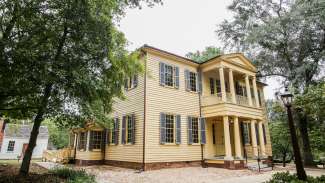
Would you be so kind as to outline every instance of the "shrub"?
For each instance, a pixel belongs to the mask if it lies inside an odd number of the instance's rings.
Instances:
[[[307,181],[303,181],[299,180],[296,174],[291,174],[288,172],[283,172],[279,173],[275,173],[272,177],[272,179],[264,183],[307,183],[325,183],[325,175],[323,175],[319,177],[313,177],[309,176],[307,177]]]
[[[82,169],[80,170],[76,170],[69,168],[55,168],[50,171],[50,173],[52,173],[56,175],[61,178],[66,179],[68,183],[95,183],[95,176],[87,173],[86,171]]]

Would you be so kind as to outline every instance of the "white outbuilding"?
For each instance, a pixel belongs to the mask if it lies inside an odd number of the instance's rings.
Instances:
[[[2,129],[0,129],[2,133],[0,136],[2,136],[2,140],[0,137],[0,150],[0,159],[21,159],[23,156],[28,146],[30,135],[32,129],[32,125],[7,124],[3,124]],[[47,149],[49,136],[48,130],[46,126],[41,126],[39,130],[39,132],[35,148],[34,147],[32,158],[42,158],[43,151]]]

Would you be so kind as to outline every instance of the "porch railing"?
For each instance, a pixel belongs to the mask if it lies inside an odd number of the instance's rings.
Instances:
[[[237,104],[242,105],[248,105],[248,98],[244,96],[238,95],[236,95],[236,98]]]

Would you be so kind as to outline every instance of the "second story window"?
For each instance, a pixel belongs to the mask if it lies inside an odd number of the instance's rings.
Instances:
[[[187,91],[191,91],[196,92],[198,91],[198,74],[196,72],[188,71],[190,70],[185,70],[185,88]]]
[[[174,65],[167,64],[160,62],[159,65],[160,75],[159,73],[160,79],[160,85],[165,86],[176,88],[179,88],[179,68],[176,66],[172,66]]]
[[[133,75],[133,76],[126,79],[125,80],[124,86],[125,90],[129,90],[137,87],[138,83],[138,77],[137,75]]]

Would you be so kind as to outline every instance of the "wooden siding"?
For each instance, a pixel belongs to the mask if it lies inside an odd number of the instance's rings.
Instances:
[[[201,150],[200,145],[188,145],[187,136],[187,116],[195,116],[199,117],[199,97],[198,93],[185,91],[185,87],[184,70],[187,69],[196,73],[197,68],[184,63],[169,59],[160,57],[153,54],[147,54],[147,64],[149,75],[147,81],[147,98],[146,102],[147,106],[147,111],[146,116],[147,120],[146,137],[146,163],[157,162],[187,161],[201,160]],[[159,115],[161,112],[178,114],[181,115],[181,145],[160,145],[160,122]],[[177,89],[160,86],[159,81],[159,62],[163,62],[167,64],[171,64],[179,67],[179,89]]]
[[[76,159],[83,160],[101,160],[103,159],[102,155],[103,157],[103,153],[100,151],[78,151],[77,149],[76,155]]]
[[[108,160],[122,161],[137,162],[142,162],[142,158],[143,152],[142,148],[143,146],[143,134],[144,98],[144,79],[143,74],[138,76],[138,84],[136,88],[129,89],[129,90],[124,92],[126,99],[124,100],[119,99],[115,99],[115,102],[113,104],[113,112],[111,115],[119,118],[119,141],[118,145],[111,144],[106,146],[106,150],[105,159]],[[135,114],[135,145],[129,144],[121,144],[122,134],[122,115]]]

